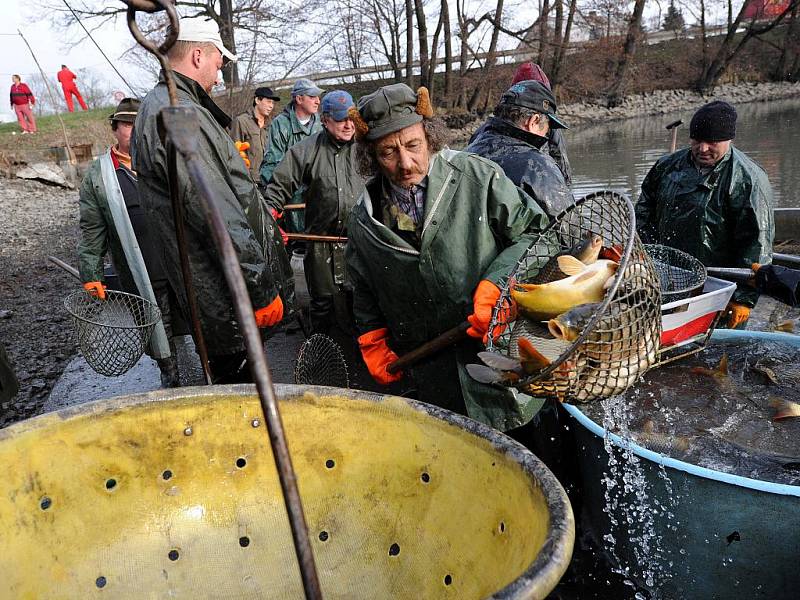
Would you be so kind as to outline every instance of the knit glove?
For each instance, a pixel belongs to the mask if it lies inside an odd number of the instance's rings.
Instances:
[[[471,325],[467,330],[467,334],[471,337],[482,340],[485,344],[488,340],[488,331],[493,311],[501,292],[495,284],[488,280],[481,280],[478,285],[473,295],[473,313],[466,318]],[[517,309],[512,300],[510,305],[504,307],[498,316],[498,325],[493,332],[495,337],[504,331],[507,323],[514,318]]]
[[[749,307],[735,302],[730,302],[726,308],[726,314],[728,315],[727,324],[728,328],[733,329],[746,322],[749,318],[751,310]]]
[[[255,315],[256,323],[259,328],[264,328],[273,326],[281,321],[283,317],[284,309],[280,294],[266,307],[255,310]]]
[[[281,236],[284,247],[288,244],[289,239],[287,234],[281,227],[277,225],[277,221],[283,217],[283,213],[279,213],[275,208],[271,208],[270,211],[273,218],[276,222],[276,226]]]
[[[389,333],[388,328],[380,328],[361,335],[358,339],[359,345],[363,359],[373,379],[378,383],[384,385],[400,380],[403,376],[402,372],[392,374],[388,372],[387,367],[399,358],[388,346],[387,340]]]
[[[246,151],[250,149],[250,142],[235,141],[235,146],[240,155],[245,163],[247,168],[249,169],[251,165],[251,162],[247,156]]]
[[[83,288],[91,295],[101,300],[105,300],[106,296],[106,288],[101,281],[93,281],[91,282],[87,282],[83,284]]]

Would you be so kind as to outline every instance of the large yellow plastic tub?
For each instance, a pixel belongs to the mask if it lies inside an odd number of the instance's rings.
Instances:
[[[21,422],[0,432],[0,598],[40,598],[302,598],[302,587],[276,470],[253,386],[219,386],[154,392],[82,405]],[[276,386],[325,598],[544,598],[560,579],[570,559],[574,535],[573,517],[566,495],[554,477],[535,456],[502,434],[463,417],[410,400],[332,388]]]

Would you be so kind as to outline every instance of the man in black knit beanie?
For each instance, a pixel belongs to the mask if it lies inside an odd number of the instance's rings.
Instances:
[[[736,134],[737,113],[732,105],[723,101],[713,101],[699,108],[690,122],[690,146],[658,159],[645,178],[636,208],[637,228],[643,241],[675,247],[695,256],[706,266],[750,268],[753,263],[766,264],[771,262],[774,231],[772,191],[766,174],[760,166],[731,143]],[[750,286],[740,285],[727,308],[727,327],[743,328],[758,298],[758,292]]]

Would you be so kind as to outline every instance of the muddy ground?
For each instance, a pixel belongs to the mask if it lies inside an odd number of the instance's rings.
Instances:
[[[0,407],[0,427],[75,402],[78,395],[82,401],[158,388],[159,384],[158,370],[154,362],[144,356],[135,370],[119,381],[95,374],[78,354],[71,320],[63,304],[64,298],[72,291],[80,289],[78,281],[46,260],[49,255],[55,256],[77,268],[78,212],[78,192],[37,182],[0,177],[0,335],[0,341],[7,350],[20,383],[20,391],[16,397]],[[266,350],[274,381],[281,383],[294,383],[294,368],[299,349],[305,338],[297,324],[291,321],[266,342]],[[337,337],[349,371],[351,387],[378,391],[379,387],[371,381],[352,340]],[[197,385],[202,383],[202,373],[190,338],[186,336],[179,345],[182,384]],[[291,261],[295,272],[298,304],[303,308],[309,303],[303,276],[301,259]],[[49,394],[65,368],[68,374],[55,396],[48,401]],[[404,390],[391,388],[390,392],[399,393]]]
[[[68,315],[63,305],[64,298],[72,290],[77,289],[77,281],[65,272],[47,262],[47,255],[54,255],[77,266],[75,249],[78,237],[78,193],[32,181],[0,178],[0,294],[0,338],[12,361],[21,386],[12,406],[0,406],[0,428],[12,421],[29,417],[40,411],[55,381],[77,351]]]

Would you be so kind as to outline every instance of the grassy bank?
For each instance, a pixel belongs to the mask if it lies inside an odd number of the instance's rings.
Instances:
[[[34,135],[22,135],[17,122],[0,124],[0,157],[13,164],[20,161],[50,160],[50,147],[64,146],[64,137],[62,128],[57,115],[49,115],[36,118],[38,132]],[[113,112],[113,107],[100,107],[85,111],[77,110],[73,113],[62,113],[60,116],[64,123],[70,144],[97,144],[104,145],[113,142],[107,117]]]

